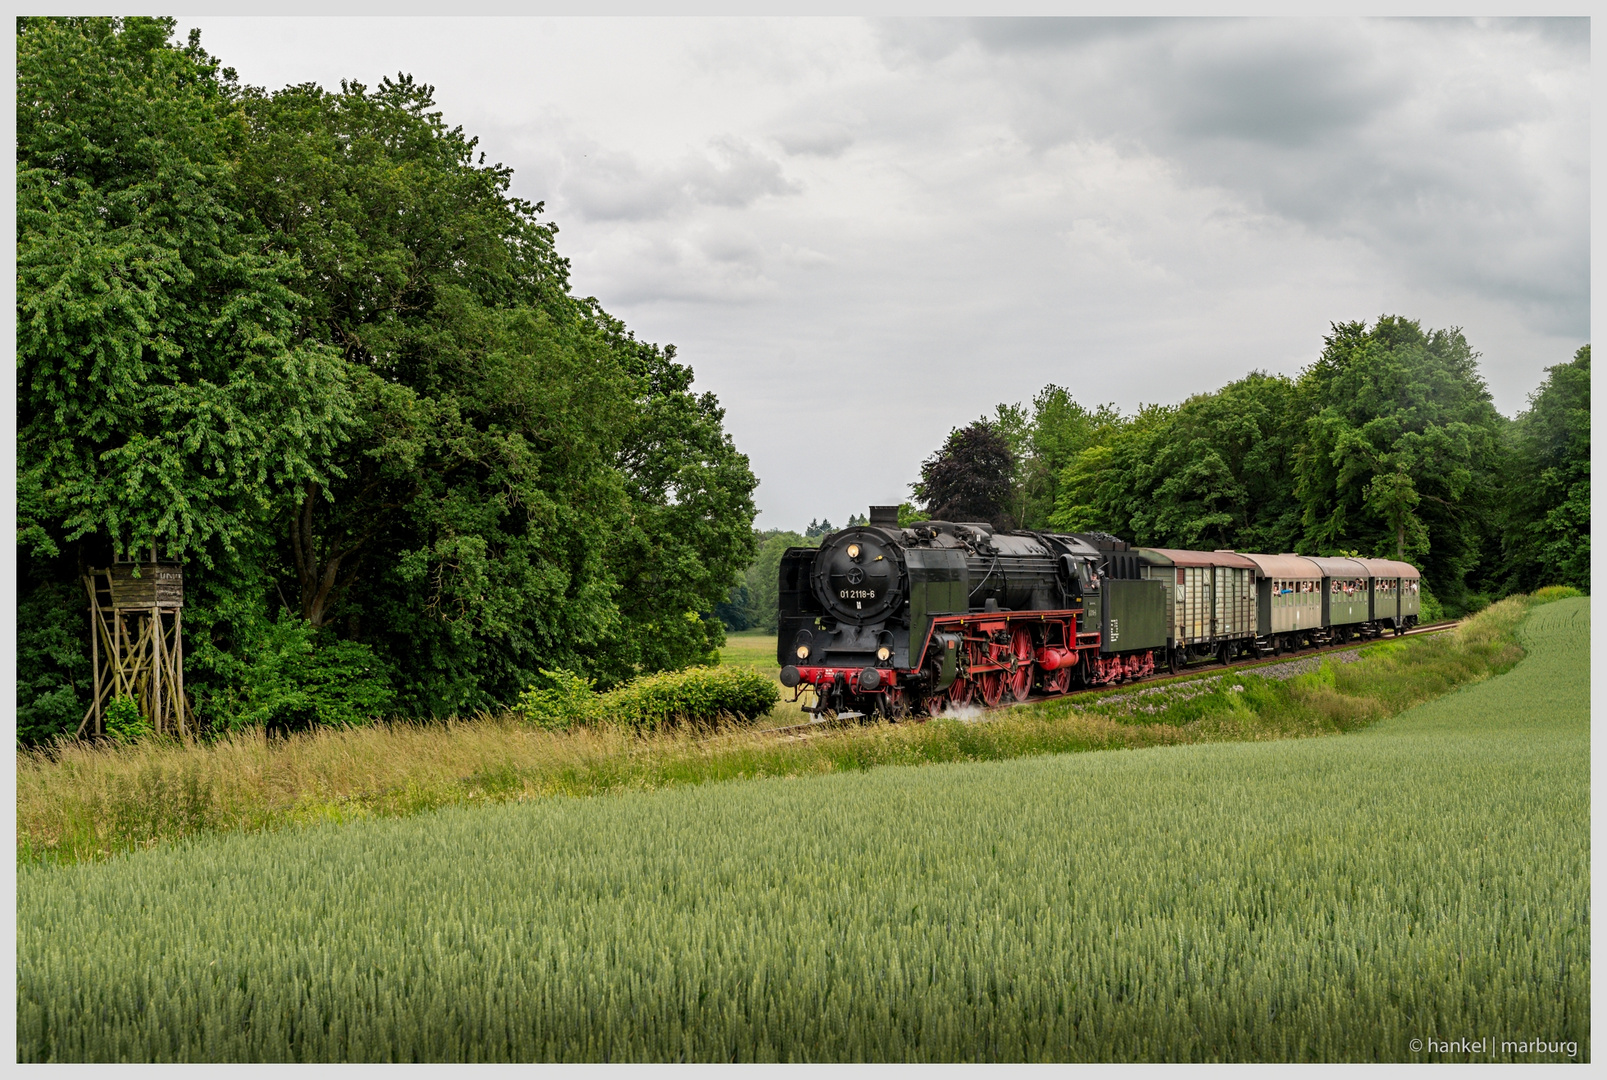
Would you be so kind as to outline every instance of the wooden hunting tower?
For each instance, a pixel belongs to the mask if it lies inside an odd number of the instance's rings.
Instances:
[[[89,597],[92,666],[94,674],[92,703],[77,733],[104,734],[104,712],[113,697],[133,697],[156,733],[189,736],[194,733],[193,715],[184,692],[182,645],[183,580],[181,567],[175,560],[159,559],[153,546],[148,560],[116,559],[110,568],[89,570],[83,578]]]

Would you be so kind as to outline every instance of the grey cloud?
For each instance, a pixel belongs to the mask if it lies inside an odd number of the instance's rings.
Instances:
[[[1182,23],[1198,21],[1153,17],[1057,17],[1027,16],[1014,17],[971,18],[963,21],[967,34],[989,51],[1004,53],[1027,51],[1055,50],[1116,39],[1130,39],[1168,32]]]
[[[723,138],[714,144],[714,155],[694,158],[685,169],[685,189],[699,202],[730,207],[744,207],[764,196],[792,194],[802,189],[784,176],[778,163],[766,157],[745,141],[734,138]]]
[[[1081,140],[1095,140],[1168,161],[1188,181],[1230,192],[1252,211],[1270,213],[1327,236],[1357,239],[1415,276],[1521,305],[1550,333],[1588,334],[1588,26],[1586,20],[1192,20],[982,19],[929,29],[901,22],[879,25],[890,50],[939,66],[942,74],[996,87],[1012,129],[1041,153]],[[1555,89],[1558,78],[1579,81],[1576,94]],[[1536,131],[1551,131],[1552,144],[1536,143]]]
[[[796,125],[785,129],[775,136],[776,140],[788,154],[832,158],[840,156],[854,141],[854,136],[845,126],[821,121],[814,121]]]
[[[663,216],[682,199],[683,193],[677,180],[663,175],[649,175],[630,155],[593,150],[574,163],[562,182],[566,202],[592,220],[641,220]]]
[[[1239,50],[1217,48],[1174,51],[1170,84],[1162,90],[1175,136],[1197,139],[1226,138],[1292,148],[1307,147],[1345,130],[1354,129],[1381,112],[1403,88],[1401,79],[1379,71],[1356,50],[1321,44],[1270,42]]]
[[[566,204],[593,221],[638,221],[660,219],[700,205],[745,208],[765,196],[794,194],[802,189],[783,175],[780,165],[740,138],[726,137],[712,141],[706,153],[689,155],[674,165],[655,169],[645,168],[631,154],[590,148],[579,156],[571,155],[562,187]]]
[[[1588,59],[1590,40],[1590,19],[1586,17],[1526,17],[1506,19],[1479,19],[1477,23],[1530,34],[1572,51],[1578,59]]]

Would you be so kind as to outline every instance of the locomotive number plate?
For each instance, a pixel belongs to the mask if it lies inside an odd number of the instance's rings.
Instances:
[[[875,599],[877,594],[875,590],[855,589],[845,589],[839,591],[839,599],[854,599],[858,600]]]

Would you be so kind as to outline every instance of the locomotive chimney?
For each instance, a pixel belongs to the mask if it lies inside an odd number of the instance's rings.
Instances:
[[[869,524],[873,526],[882,526],[894,528],[898,528],[898,506],[873,506],[869,506]]]

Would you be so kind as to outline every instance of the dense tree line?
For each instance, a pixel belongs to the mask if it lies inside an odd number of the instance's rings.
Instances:
[[[723,411],[669,348],[641,342],[592,299],[575,297],[544,208],[509,195],[511,174],[433,109],[432,90],[406,76],[332,91],[308,84],[271,93],[243,85],[192,37],[175,45],[171,19],[20,19],[17,40],[19,736],[32,741],[75,728],[87,704],[89,669],[82,569],[152,547],[185,563],[187,680],[200,718],[214,729],[309,714],[308,687],[327,692],[318,715],[441,715],[510,702],[542,667],[564,667],[608,683],[709,658],[724,638],[714,609],[753,558],[754,476],[723,428]]]
[[[1523,414],[1510,421],[1495,411],[1472,350],[1459,330],[1426,330],[1413,320],[1385,316],[1373,324],[1335,324],[1318,359],[1294,379],[1257,373],[1174,406],[1146,406],[1125,417],[1110,406],[1088,409],[1051,384],[1027,408],[1008,404],[956,431],[923,466],[915,492],[930,518],[989,521],[997,527],[1110,532],[1142,545],[1404,558],[1422,567],[1436,601],[1456,613],[1508,592],[1553,583],[1589,588],[1589,345],[1580,348],[1571,362],[1552,367]]]

